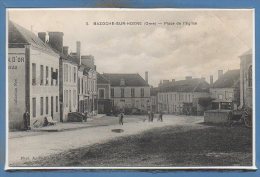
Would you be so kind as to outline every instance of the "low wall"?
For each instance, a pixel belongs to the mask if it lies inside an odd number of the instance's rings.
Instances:
[[[229,110],[207,110],[209,111],[205,111],[204,116],[204,122],[207,123],[227,123],[228,121],[228,116],[231,111]]]

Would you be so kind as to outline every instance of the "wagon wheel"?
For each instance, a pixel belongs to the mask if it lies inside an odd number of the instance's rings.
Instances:
[[[252,112],[249,108],[245,108],[243,111],[242,117],[244,121],[246,127],[251,128],[252,126]]]

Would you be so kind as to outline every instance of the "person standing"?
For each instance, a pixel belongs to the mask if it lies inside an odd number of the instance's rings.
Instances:
[[[29,126],[30,116],[29,111],[28,113],[27,109],[23,116],[24,124],[24,128],[25,130],[29,130]]]
[[[122,111],[119,116],[119,124],[122,125],[123,125],[123,120],[124,116]]]
[[[152,111],[151,113],[151,122],[153,122],[154,117],[154,113]]]
[[[159,113],[159,117],[158,121],[164,122],[163,121],[163,116],[162,112]]]

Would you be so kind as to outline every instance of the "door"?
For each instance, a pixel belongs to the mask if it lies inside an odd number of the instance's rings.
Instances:
[[[53,105],[54,107],[53,100],[53,95],[51,98],[51,116],[53,119]]]

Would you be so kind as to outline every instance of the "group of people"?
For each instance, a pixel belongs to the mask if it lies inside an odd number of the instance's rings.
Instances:
[[[148,120],[149,122],[153,122],[154,118],[154,113],[151,111],[149,111],[148,114]],[[163,119],[163,115],[161,111],[158,116],[158,117],[157,121],[161,121],[162,123]]]
[[[124,113],[122,112],[121,111],[118,117],[119,117],[119,125],[123,125],[124,121],[123,123],[124,115]],[[149,122],[153,122],[154,118],[154,114],[151,110],[149,113],[148,111],[148,120]],[[164,122],[163,121],[163,114],[161,111],[158,116],[157,122],[158,121]]]

